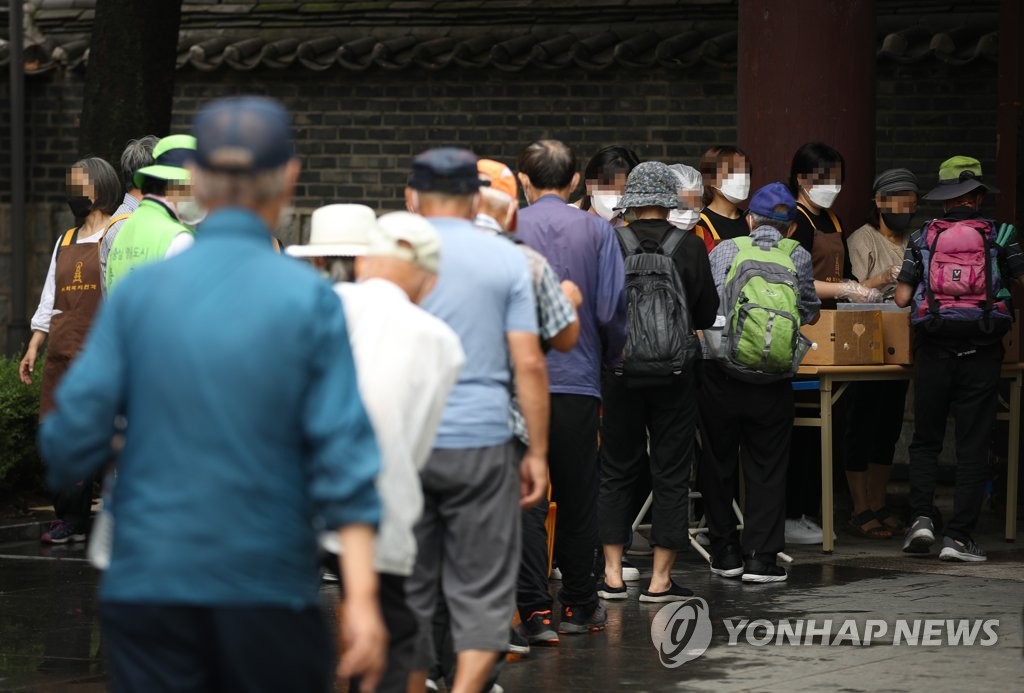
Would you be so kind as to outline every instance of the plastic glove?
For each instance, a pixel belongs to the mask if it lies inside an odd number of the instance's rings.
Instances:
[[[879,290],[867,287],[855,281],[847,280],[840,283],[840,291],[837,298],[841,299],[845,299],[852,303],[879,303],[882,299],[882,294]]]
[[[996,243],[1004,248],[1008,245],[1016,240],[1016,230],[1013,224],[1003,223],[1000,227],[996,237]]]
[[[891,283],[897,283],[898,279],[901,269],[901,265],[894,265],[889,268],[888,273],[888,278]]]

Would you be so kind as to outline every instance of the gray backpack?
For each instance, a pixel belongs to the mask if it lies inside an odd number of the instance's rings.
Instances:
[[[671,255],[685,237],[685,232],[673,227],[659,244],[649,241],[641,242],[635,232],[627,226],[616,229],[625,260],[625,284],[627,308],[627,336],[622,364],[616,372],[628,378],[665,379],[683,374],[699,355],[699,344],[694,333],[685,289]]]

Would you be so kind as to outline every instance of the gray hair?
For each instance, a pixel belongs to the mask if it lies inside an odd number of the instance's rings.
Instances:
[[[692,167],[682,164],[673,164],[668,167],[675,175],[679,182],[680,186],[679,192],[696,192],[702,195],[704,189],[702,176],[698,170]]]
[[[284,193],[286,182],[286,165],[275,169],[251,173],[231,173],[207,170],[200,168],[193,169],[192,174],[193,193],[206,207],[219,206],[235,206],[252,208],[274,200]]]
[[[126,145],[120,157],[120,164],[121,172],[127,191],[136,187],[133,179],[135,174],[139,169],[153,164],[153,150],[160,139],[153,135],[148,135],[141,138],[130,140]]]
[[[753,221],[755,229],[762,226],[769,226],[779,231],[784,234],[788,231],[793,222],[789,221],[781,221],[767,217],[748,211],[747,214]]]

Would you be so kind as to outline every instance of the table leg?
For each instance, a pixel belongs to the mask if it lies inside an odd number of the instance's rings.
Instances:
[[[1006,541],[1014,541],[1017,533],[1017,511],[1020,450],[1021,400],[1022,374],[1018,372],[1016,376],[1010,383],[1009,418],[1008,424],[1009,434],[1007,462],[1006,522],[1005,537]]]
[[[821,497],[822,509],[822,527],[823,537],[822,548],[824,553],[832,553],[834,546],[833,534],[834,530],[832,442],[833,423],[832,418],[832,378],[828,375],[821,375],[820,380],[820,409],[821,469],[822,491]]]

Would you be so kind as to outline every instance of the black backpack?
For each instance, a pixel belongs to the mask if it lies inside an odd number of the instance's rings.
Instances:
[[[699,356],[699,344],[694,331],[685,289],[672,257],[673,253],[685,237],[686,232],[674,227],[663,237],[661,244],[648,240],[641,242],[633,230],[627,226],[616,229],[625,260],[625,284],[627,307],[627,336],[622,363],[615,373],[628,377],[647,379],[664,379],[682,375]]]

